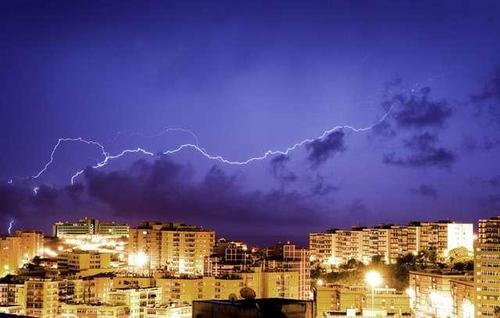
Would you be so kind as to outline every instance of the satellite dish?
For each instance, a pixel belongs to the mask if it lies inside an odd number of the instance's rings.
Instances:
[[[241,297],[246,300],[252,300],[256,298],[256,293],[253,289],[248,287],[245,287],[241,289],[240,292]]]
[[[236,302],[238,298],[236,294],[235,293],[231,293],[229,296],[229,301],[232,302]]]

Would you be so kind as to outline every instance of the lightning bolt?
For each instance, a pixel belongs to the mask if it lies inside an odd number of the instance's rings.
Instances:
[[[14,218],[13,220],[12,218],[9,223],[8,228],[7,230],[9,235],[11,234],[12,229],[15,222]]]
[[[275,150],[269,149],[259,156],[255,156],[241,161],[228,159],[220,155],[212,154],[200,146],[198,137],[192,131],[182,128],[166,128],[156,134],[148,135],[137,133],[132,133],[128,134],[149,138],[159,137],[169,132],[178,131],[186,133],[191,135],[195,142],[182,144],[172,149],[164,150],[161,154],[168,155],[172,155],[187,149],[191,149],[197,152],[207,159],[220,162],[225,164],[241,166],[250,164],[254,162],[264,160],[272,156],[279,155],[287,155],[298,148],[325,138],[330,134],[338,130],[349,130],[357,133],[369,131],[386,120],[398,102],[393,102],[387,111],[375,122],[365,127],[356,128],[350,125],[338,125],[324,131],[318,136],[314,138],[306,138],[282,150]],[[103,144],[93,140],[78,137],[76,138],[59,138],[57,142],[52,149],[49,161],[44,165],[40,171],[31,177],[31,179],[36,179],[46,172],[55,159],[54,158],[57,151],[64,143],[83,143],[87,145],[94,146],[99,149],[103,159],[90,167],[94,169],[102,168],[112,161],[128,154],[136,153],[151,156],[156,156],[153,152],[141,147],[129,149],[125,149],[118,153],[113,155],[107,152]],[[80,169],[73,174],[71,178],[71,184],[74,184],[75,180],[84,172],[84,169]],[[417,83],[409,92],[413,94],[415,89],[422,85]],[[433,77],[427,80],[430,81],[435,79]],[[120,131],[115,138],[122,134]],[[34,189],[35,194],[38,191]],[[8,183],[12,183],[11,179]]]
[[[163,151],[162,154],[167,155],[175,154],[186,149],[191,149],[196,151],[208,160],[216,161],[230,165],[238,165],[240,166],[263,160],[275,155],[286,155],[300,147],[318,140],[322,140],[330,134],[340,129],[350,130],[357,133],[369,131],[384,121],[390,114],[395,104],[394,102],[384,115],[380,119],[368,126],[360,128],[356,128],[349,125],[339,125],[326,130],[320,135],[314,138],[309,138],[302,140],[283,150],[268,150],[259,156],[252,157],[242,161],[231,160],[227,159],[220,155],[215,155],[210,153],[198,145],[198,138],[195,139],[197,143],[185,143],[173,149]],[[90,168],[96,169],[104,167],[113,160],[120,158],[125,155],[134,153],[138,153],[149,156],[154,156],[154,153],[143,148],[127,149],[123,150],[117,154],[111,155],[107,152],[102,144],[92,140],[87,140],[80,137],[78,138],[60,138],[54,147],[51,153],[50,159],[40,172],[32,177],[36,179],[45,172],[54,160],[54,156],[61,143],[67,141],[78,142],[82,142],[87,144],[96,146],[100,149],[104,159]],[[76,172],[71,178],[71,184],[74,184],[75,180],[84,172],[84,168]],[[181,130],[179,127],[174,130]],[[167,129],[173,130],[171,127]]]

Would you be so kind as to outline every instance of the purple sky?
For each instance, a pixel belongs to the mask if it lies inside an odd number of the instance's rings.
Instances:
[[[304,242],[309,231],[330,228],[405,222],[422,219],[452,219],[475,222],[479,218],[500,213],[500,172],[497,159],[500,154],[500,4],[496,1],[388,1],[253,1],[249,2],[129,1],[16,1],[0,3],[0,146],[0,220],[2,233],[13,218],[18,228],[35,227],[48,231],[52,222],[62,219],[73,219],[86,215],[135,223],[144,219],[184,221],[215,229],[219,234],[263,244],[285,237]],[[191,148],[172,155],[127,155],[99,169],[87,168],[71,187],[69,181],[73,173],[102,161],[98,147],[81,143],[65,143],[56,151],[53,163],[38,179],[26,178],[39,172],[50,158],[51,150],[60,137],[81,137],[102,143],[111,155],[140,146],[156,154],[195,141],[191,134],[180,131],[164,132],[165,127],[182,127],[195,133],[202,149],[235,162],[262,155],[267,149],[283,150],[307,138],[314,138],[339,124],[359,128],[374,127],[358,133],[344,127],[298,148],[285,156],[278,155],[246,165],[232,166],[205,158]]]

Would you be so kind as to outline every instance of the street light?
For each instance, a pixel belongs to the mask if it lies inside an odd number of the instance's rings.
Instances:
[[[374,312],[374,288],[382,284],[383,280],[381,275],[379,272],[375,271],[371,271],[367,272],[365,276],[365,282],[371,287],[372,295],[372,302],[371,306],[372,316]]]

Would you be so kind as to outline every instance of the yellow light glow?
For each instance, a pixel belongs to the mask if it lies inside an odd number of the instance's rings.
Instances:
[[[365,277],[365,281],[370,287],[374,288],[382,284],[383,280],[381,275],[379,272],[375,271],[370,271],[366,273]]]
[[[324,285],[324,281],[322,279],[318,279],[316,283],[318,287],[319,286],[323,286]]]
[[[139,268],[143,267],[148,263],[149,259],[149,258],[143,251],[137,253],[129,255],[129,266],[139,267]]]
[[[335,257],[329,257],[326,262],[327,265],[332,266],[337,265],[337,261],[336,261]]]

